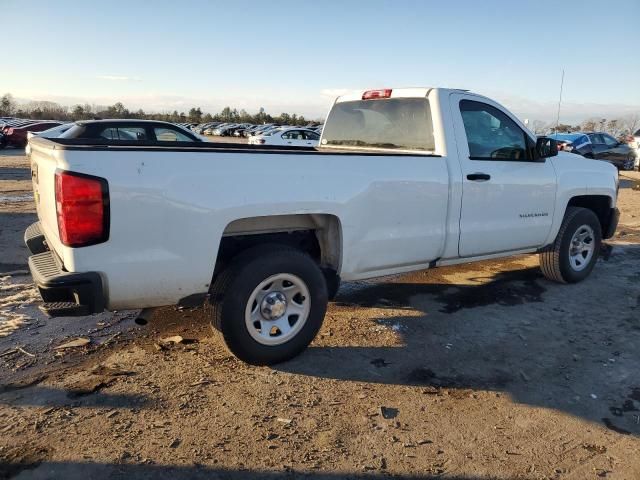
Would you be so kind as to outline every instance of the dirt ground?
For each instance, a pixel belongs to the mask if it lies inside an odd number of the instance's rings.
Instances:
[[[48,320],[37,309],[38,296],[25,269],[27,253],[22,244],[22,232],[35,219],[28,166],[20,150],[0,150],[0,478],[25,479],[192,479],[362,478],[531,479],[640,479],[640,174],[623,172],[619,204],[623,214],[610,259],[601,259],[589,279],[577,285],[557,285],[546,280],[539,272],[535,255],[447,268],[375,281],[343,285],[314,344],[298,358],[272,368],[249,367],[233,358],[209,326],[207,309],[183,310],[168,307],[157,312],[146,326],[135,324],[137,312],[112,312],[90,317]],[[85,346],[57,348],[81,337]],[[176,334],[183,338],[177,343],[161,341]]]

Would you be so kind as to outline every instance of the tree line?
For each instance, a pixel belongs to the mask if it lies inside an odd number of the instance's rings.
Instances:
[[[619,118],[611,119],[593,117],[574,125],[562,123],[556,125],[556,122],[551,123],[534,120],[528,126],[535,134],[565,133],[578,132],[605,132],[610,134],[615,137],[619,137],[625,135],[633,135],[640,127],[640,114],[631,114]]]
[[[127,109],[120,101],[110,106],[99,106],[87,104],[80,104],[70,107],[47,101],[33,101],[18,105],[9,92],[0,98],[0,116],[13,116],[21,118],[73,121],[101,118],[125,118],[157,120],[180,123],[203,123],[216,121],[259,124],[276,123],[290,125],[306,125],[310,121],[301,115],[282,113],[278,116],[269,115],[262,107],[256,114],[251,114],[243,109],[239,110],[226,107],[217,114],[205,113],[198,107],[193,107],[187,112],[178,112],[148,113],[141,109],[135,111]],[[640,127],[640,114],[634,114],[619,118],[609,119],[592,117],[576,125],[551,123],[535,120],[529,123],[529,128],[537,134],[562,133],[581,131],[604,131],[616,137],[635,133]]]
[[[226,106],[221,112],[214,114],[203,112],[200,107],[193,107],[187,112],[146,112],[142,109],[130,110],[120,101],[110,106],[102,106],[86,104],[78,104],[70,107],[48,101],[32,101],[19,105],[8,92],[0,98],[0,116],[9,116],[28,119],[41,120],[55,120],[70,121],[106,118],[158,120],[179,123],[202,123],[218,121],[227,122],[260,124],[269,123],[276,123],[290,125],[306,125],[311,122],[302,115],[286,113],[274,116],[265,112],[264,108],[260,108],[256,114],[250,114],[245,109],[240,110]]]

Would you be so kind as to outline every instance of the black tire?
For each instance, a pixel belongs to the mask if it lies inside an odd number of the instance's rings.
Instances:
[[[329,269],[324,270],[325,279],[327,287],[328,299],[332,302],[335,298],[339,290],[341,282],[340,276],[336,274],[335,270]]]
[[[6,148],[7,144],[8,144],[8,140],[3,136],[1,137],[0,138],[0,149],[2,149]]]
[[[562,283],[575,283],[583,280],[590,274],[594,267],[600,251],[602,236],[600,222],[594,212],[586,208],[574,207],[568,207],[558,234],[553,244],[540,254],[540,266],[543,273],[548,279]],[[592,257],[581,270],[575,270],[570,261],[570,244],[574,234],[583,226],[589,226],[593,232],[593,243],[594,249]]]
[[[623,166],[623,170],[628,171],[633,171],[634,169],[635,159],[633,155],[629,154]]]
[[[226,269],[218,276],[213,285],[210,298],[213,310],[212,321],[213,327],[221,332],[228,348],[237,357],[244,362],[255,365],[271,365],[291,359],[303,351],[315,337],[323,322],[328,301],[326,281],[322,271],[313,259],[302,251],[284,245],[270,244],[251,248],[237,255]],[[306,321],[298,332],[285,343],[277,345],[265,345],[255,340],[249,332],[245,320],[245,310],[252,294],[259,284],[274,275],[289,274],[294,275],[303,281],[309,292],[310,298],[310,310]]]

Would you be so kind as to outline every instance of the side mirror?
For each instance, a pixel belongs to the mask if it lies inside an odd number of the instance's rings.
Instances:
[[[558,152],[558,145],[556,140],[546,137],[538,137],[536,143],[536,154],[539,159],[548,158],[548,157],[557,156]]]

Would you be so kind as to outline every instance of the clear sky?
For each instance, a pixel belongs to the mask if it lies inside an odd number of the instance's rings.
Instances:
[[[585,1],[509,0],[464,1],[374,0],[210,0],[110,0],[106,3],[78,0],[0,0],[1,30],[5,55],[0,68],[0,93],[10,92],[19,99],[53,100],[66,104],[86,102],[105,105],[120,100],[129,107],[153,110],[188,110],[192,105],[215,111],[226,105],[254,111],[263,106],[270,113],[295,112],[314,117],[324,116],[334,94],[353,89],[410,86],[436,86],[465,88],[497,98],[523,118],[554,120],[561,73],[565,69],[564,100],[561,121],[573,121],[596,115],[610,117],[640,111],[640,0]]]

